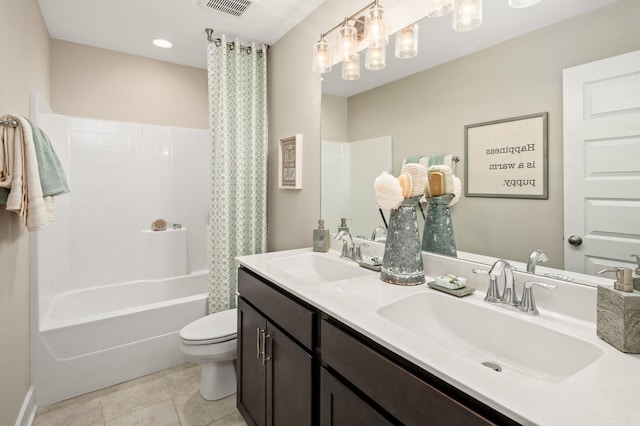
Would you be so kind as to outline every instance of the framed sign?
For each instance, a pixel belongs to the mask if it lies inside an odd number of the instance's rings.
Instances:
[[[472,197],[526,198],[541,199],[548,199],[548,139],[548,112],[540,113],[465,126],[465,196]]]
[[[279,188],[286,189],[302,189],[302,134],[297,134],[287,138],[280,139],[279,150]]]

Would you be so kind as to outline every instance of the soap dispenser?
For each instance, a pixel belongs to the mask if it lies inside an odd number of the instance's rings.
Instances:
[[[633,292],[633,286],[631,280],[632,274],[632,270],[629,268],[621,267],[617,267],[614,269],[605,269],[598,272],[600,274],[607,272],[612,272],[616,274],[616,280],[614,283],[614,289],[624,292]]]
[[[640,291],[640,255],[635,254],[630,256],[636,258],[637,265],[632,276],[632,285],[634,289]]]
[[[328,252],[330,244],[330,239],[329,230],[324,228],[324,220],[320,219],[318,222],[318,228],[313,230],[313,251],[320,252]]]
[[[341,218],[341,222],[339,227],[338,228],[338,233],[343,231],[348,233],[349,231],[348,225],[347,224],[347,220],[351,220],[346,218]]]

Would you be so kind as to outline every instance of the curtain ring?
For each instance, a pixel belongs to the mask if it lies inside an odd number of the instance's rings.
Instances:
[[[214,43],[216,47],[220,47],[221,43],[222,43],[221,40],[222,39],[217,38],[219,39],[215,39],[214,42]]]
[[[227,45],[229,45],[229,49],[232,51],[235,50],[235,42],[232,42]]]

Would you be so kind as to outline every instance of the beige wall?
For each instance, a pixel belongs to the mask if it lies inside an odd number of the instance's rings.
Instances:
[[[464,198],[452,210],[457,245],[459,250],[524,261],[533,249],[542,248],[551,260],[545,265],[562,268],[564,263],[563,220],[563,174],[562,69],[569,67],[640,49],[640,28],[637,19],[640,14],[640,1],[628,0],[546,28],[350,98],[348,102],[350,141],[392,133],[394,140],[394,172],[398,173],[402,159],[413,155],[451,153],[464,156],[464,125],[541,112],[549,112],[549,200]],[[464,182],[464,157],[457,172]]]
[[[0,425],[14,425],[30,385],[29,306],[29,283],[28,234],[15,213],[6,211],[0,206],[0,341],[2,345],[0,352]],[[1,0],[0,39],[5,41],[2,46],[3,58],[0,70],[0,114],[13,113],[29,116],[29,93],[31,89],[39,91],[45,99],[49,98],[49,71],[50,49],[49,37],[36,0]]]
[[[184,66],[54,39],[51,43],[51,84],[52,108],[57,114],[150,124],[208,129],[207,70]]]
[[[311,71],[311,47],[318,39],[320,31],[324,31],[344,19],[344,10],[357,10],[363,5],[363,1],[345,0],[327,0],[320,7],[271,47],[269,54],[268,79],[269,101],[269,134],[268,247],[270,251],[310,246],[312,242],[312,229],[316,227],[317,220],[320,213],[320,147],[321,83],[320,76]],[[301,190],[288,190],[278,189],[277,180],[277,160],[279,139],[300,132],[304,137],[303,162],[303,181]]]

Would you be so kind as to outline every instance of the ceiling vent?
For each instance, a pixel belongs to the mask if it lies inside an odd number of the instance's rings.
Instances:
[[[252,5],[253,1],[249,0],[199,0],[199,5],[213,11],[219,12],[237,17],[242,16],[247,9]]]

